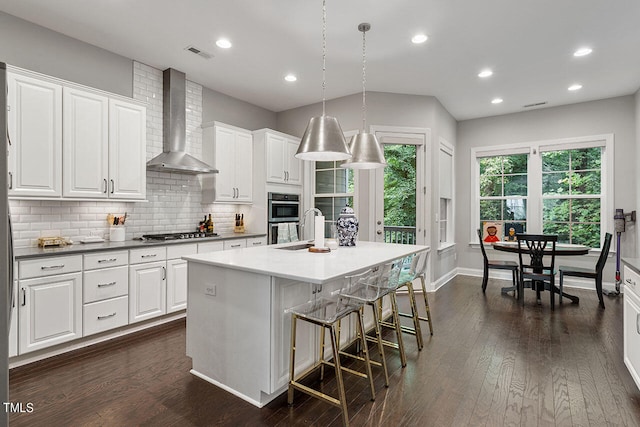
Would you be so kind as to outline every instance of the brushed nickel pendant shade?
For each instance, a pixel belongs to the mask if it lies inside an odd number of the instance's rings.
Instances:
[[[322,115],[311,118],[302,138],[301,142],[295,155],[297,159],[312,161],[340,161],[351,158],[351,154],[346,143],[343,132],[337,119],[333,117],[325,115],[326,61],[326,0],[323,0],[323,66],[322,73],[323,77],[322,88]]]
[[[362,130],[351,138],[348,146],[353,158],[347,160],[339,166],[343,168],[360,169],[371,169],[385,167],[387,164],[384,156],[384,152],[375,135],[366,132],[366,90],[365,86],[366,82],[366,43],[365,34],[372,26],[368,23],[362,23],[358,25],[358,30],[362,32],[363,41],[362,80],[363,93],[362,116]]]

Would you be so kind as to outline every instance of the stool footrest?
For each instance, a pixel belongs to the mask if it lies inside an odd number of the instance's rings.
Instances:
[[[316,397],[320,399],[337,407],[341,408],[342,406],[341,402],[337,399],[331,396],[318,391],[307,386],[299,383],[295,381],[290,381],[290,386],[311,396]]]

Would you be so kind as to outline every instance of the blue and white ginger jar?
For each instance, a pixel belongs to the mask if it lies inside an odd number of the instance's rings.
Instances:
[[[337,221],[337,229],[339,246],[355,246],[357,238],[359,225],[358,219],[356,217],[354,211],[351,207],[343,207]]]

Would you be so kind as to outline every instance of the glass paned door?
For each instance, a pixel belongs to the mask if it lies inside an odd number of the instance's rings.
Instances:
[[[376,170],[376,177],[375,240],[379,242],[409,244],[424,244],[425,240],[424,224],[424,186],[423,182],[424,156],[425,144],[399,143],[383,143],[384,152],[388,167]]]

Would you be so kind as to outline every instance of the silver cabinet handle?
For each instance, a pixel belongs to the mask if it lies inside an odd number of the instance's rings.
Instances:
[[[41,270],[48,270],[59,269],[64,268],[65,265],[63,264],[59,265],[47,266],[41,266]]]
[[[98,264],[99,263],[114,262],[118,260],[116,258],[112,258],[110,259],[106,259],[98,260]]]
[[[638,315],[637,313],[636,325],[637,333],[640,334],[640,312]]]
[[[156,254],[144,254],[146,255],[141,255],[141,258],[150,258],[155,257],[158,255]]]
[[[10,190],[13,189],[13,173],[11,172],[9,172],[9,187],[8,187]]]
[[[97,320],[102,320],[113,317],[116,315],[116,312],[113,312],[112,314],[101,316],[97,316]]]
[[[99,284],[97,285],[99,289],[100,288],[116,285],[115,284],[118,282],[114,281],[109,283]]]
[[[162,267],[163,271],[163,275],[162,280],[165,280],[166,278],[166,267]]]
[[[113,194],[115,189],[115,184],[113,179],[110,180],[111,186],[111,194]]]
[[[231,248],[234,248],[241,247],[241,244],[238,244],[234,245],[230,245]]]
[[[262,245],[262,242],[253,242],[252,245],[256,246],[258,245]]]
[[[106,194],[108,190],[108,185],[107,180],[105,177],[103,180],[103,184],[104,188],[103,193]]]
[[[22,296],[22,306],[26,306],[26,292],[25,288],[21,288]]]

